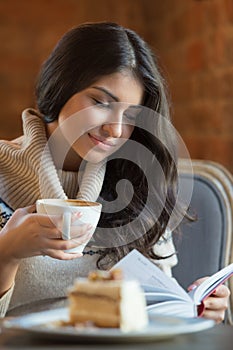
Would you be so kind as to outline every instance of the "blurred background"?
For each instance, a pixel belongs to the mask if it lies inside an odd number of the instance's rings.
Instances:
[[[172,118],[175,126],[186,144],[192,158],[207,159],[219,162],[233,172],[233,12],[233,0],[48,0],[0,0],[0,86],[1,90],[0,99],[1,108],[0,119],[0,139],[12,139],[22,134],[21,121],[21,111],[28,107],[34,107],[34,85],[40,66],[61,36],[72,27],[84,22],[97,21],[115,21],[138,32],[149,44],[157,56],[163,73],[167,81],[172,101]]]

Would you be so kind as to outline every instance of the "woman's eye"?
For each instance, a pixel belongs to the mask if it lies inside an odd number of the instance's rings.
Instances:
[[[128,108],[125,112],[124,114],[127,119],[134,122],[136,121],[136,119],[140,112],[140,109],[138,108]]]
[[[93,100],[95,104],[96,105],[102,108],[109,108],[109,103],[106,103],[101,101],[94,98],[93,99]]]
[[[131,115],[127,113],[124,113],[124,116],[130,121],[135,121],[136,120],[136,116],[135,115]]]

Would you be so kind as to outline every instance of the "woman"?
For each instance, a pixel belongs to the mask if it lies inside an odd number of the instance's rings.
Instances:
[[[37,109],[26,109],[22,114],[24,133],[22,137],[11,142],[2,141],[0,145],[0,187],[1,209],[0,260],[1,264],[0,279],[0,303],[1,315],[13,315],[60,305],[65,299],[67,288],[77,276],[86,276],[91,269],[110,267],[133,248],[137,248],[146,256],[155,260],[166,273],[171,274],[171,267],[176,264],[176,256],[171,237],[171,221],[176,204],[176,184],[177,180],[175,146],[169,122],[169,110],[164,83],[152,54],[143,40],[134,32],[113,23],[83,24],[65,34],[42,67],[36,87]],[[39,197],[58,198],[82,198],[103,203],[103,212],[94,237],[90,241],[82,256],[63,251],[76,246],[88,237],[88,226],[78,232],[78,240],[62,241],[60,230],[60,217],[54,216],[52,220],[47,216],[36,214],[34,204]],[[211,318],[219,322],[223,319],[229,293],[226,287],[220,286],[214,295],[206,300],[204,317]],[[179,221],[182,216],[182,210],[178,209],[175,219]],[[117,186],[121,183],[121,191]]]

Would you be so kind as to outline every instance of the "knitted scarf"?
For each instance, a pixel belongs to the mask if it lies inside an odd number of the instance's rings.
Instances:
[[[23,129],[24,135],[13,141],[0,141],[0,198],[10,207],[14,210],[17,208],[27,206],[35,203],[38,198],[75,198],[91,201],[96,201],[101,190],[105,173],[105,163],[103,162],[96,164],[87,163],[82,176],[80,185],[78,185],[78,172],[67,172],[60,169],[56,169],[51,154],[47,145],[47,137],[44,123],[41,117],[37,111],[32,109],[27,109],[22,113]]]

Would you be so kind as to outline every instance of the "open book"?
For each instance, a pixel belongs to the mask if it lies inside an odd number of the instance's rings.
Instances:
[[[169,277],[154,264],[137,250],[133,250],[115,265],[112,269],[118,268],[122,270],[125,278],[128,279],[137,279],[140,283],[144,291],[149,312],[184,317],[193,317],[200,316],[204,309],[203,302],[217,287],[226,281],[229,277],[233,275],[233,263],[214,274],[207,279],[200,285],[190,292],[186,292],[178,283],[175,279]]]

